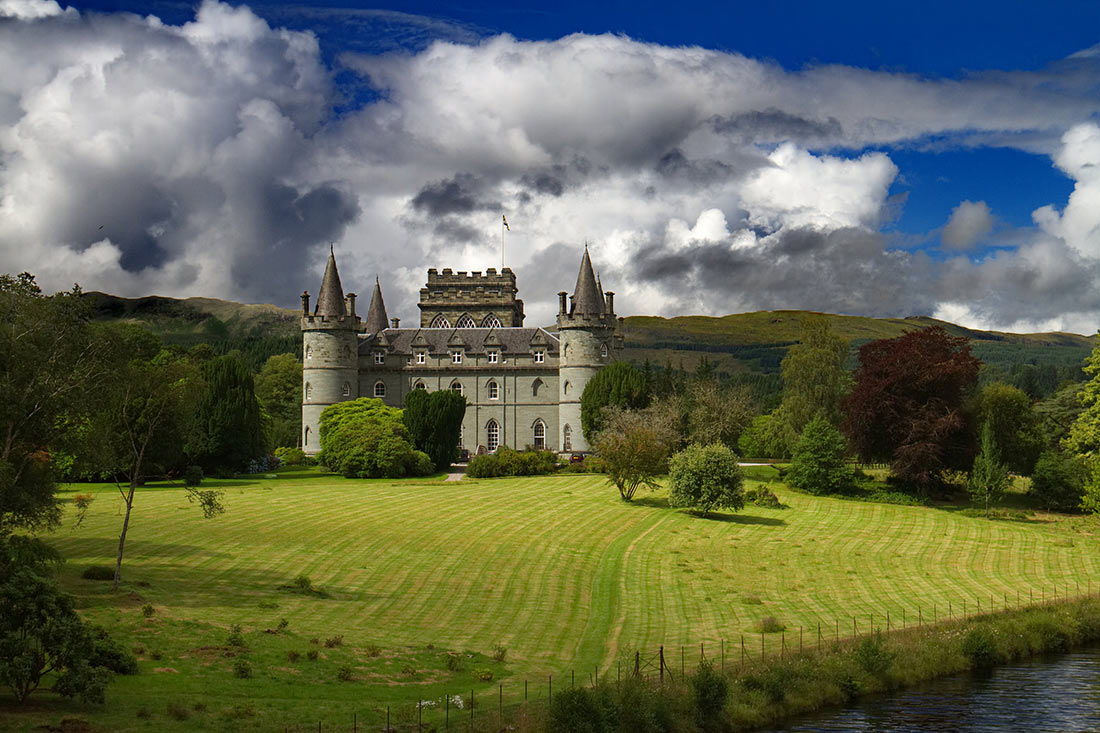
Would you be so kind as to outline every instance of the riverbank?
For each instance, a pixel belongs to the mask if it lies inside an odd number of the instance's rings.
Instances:
[[[986,669],[1037,655],[1062,652],[1100,640],[1100,599],[1091,597],[887,632],[881,630],[812,650],[744,662],[724,673],[711,665],[704,664],[682,683],[651,684],[571,690],[554,699],[549,712],[548,728],[553,731],[574,730],[584,720],[589,731],[636,730],[641,722],[647,730],[746,730],[775,726],[793,717],[848,703],[864,695],[893,691],[968,670]]]

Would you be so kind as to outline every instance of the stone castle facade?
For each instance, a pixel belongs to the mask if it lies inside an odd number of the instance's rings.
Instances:
[[[356,294],[343,292],[335,259],[331,250],[314,312],[309,312],[309,292],[302,293],[303,370],[302,443],[305,453],[314,454],[320,450],[318,429],[320,413],[328,405],[361,397],[375,397],[394,407],[404,407],[405,396],[414,389],[459,391],[467,398],[467,409],[461,433],[461,447],[473,453],[491,452],[504,445],[520,449],[530,446],[564,453],[589,451],[581,429],[580,398],[586,384],[601,367],[619,358],[623,344],[621,321],[614,313],[614,293],[602,291],[586,247],[573,295],[560,291],[556,329],[524,327],[523,301],[517,298],[516,275],[508,268],[478,272],[428,271],[428,281],[419,293],[420,327],[401,329],[399,319],[388,320],[379,281],[375,285],[365,321],[355,313]]]

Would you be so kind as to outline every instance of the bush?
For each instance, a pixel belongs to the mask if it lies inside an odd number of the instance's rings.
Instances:
[[[337,678],[341,681],[347,682],[353,680],[353,670],[351,666],[347,665],[343,665],[337,669]]]
[[[310,661],[316,661],[319,657],[319,651],[316,649],[309,649],[307,652],[307,659]]]
[[[319,430],[321,446],[319,461],[332,470],[350,478],[395,478],[427,474],[431,459],[414,448],[402,419],[402,411],[385,405],[380,399],[361,398],[325,407],[321,414]]]
[[[292,650],[288,650],[287,655],[288,661],[291,663],[295,663],[299,661],[301,657],[300,651]]]
[[[488,682],[492,681],[494,674],[492,670],[487,668],[478,668],[474,673],[475,678],[483,682]]]
[[[1000,661],[992,632],[987,626],[978,626],[969,630],[964,637],[961,644],[961,651],[968,659],[972,668],[977,669],[987,669],[991,668]]]
[[[853,469],[846,462],[847,443],[839,430],[826,420],[819,416],[809,422],[793,452],[792,462],[786,474],[786,480],[792,487],[818,495],[842,492],[850,487],[853,481]]]
[[[106,630],[100,627],[89,627],[90,635],[92,639],[92,650],[87,662],[95,667],[101,667],[122,675],[133,675],[138,673],[138,663],[136,657],[124,649],[118,642],[111,638]]]
[[[696,507],[706,515],[713,509],[724,508],[739,510],[744,506],[742,486],[743,475],[733,451],[724,444],[714,444],[707,446],[694,444],[672,457],[669,463],[670,494],[669,502],[672,507]]]
[[[473,478],[487,478],[505,476],[519,476],[549,474],[555,472],[559,466],[556,455],[551,451],[531,449],[523,452],[516,451],[506,446],[501,446],[496,453],[477,455],[470,459],[466,473]]]
[[[462,655],[454,653],[448,653],[444,655],[446,666],[449,671],[455,672],[460,671],[463,667],[463,659]]]
[[[241,625],[235,624],[230,627],[230,633],[227,638],[227,644],[231,646],[240,647],[244,647],[245,645],[244,638],[242,634]]]
[[[493,650],[492,658],[497,662],[503,663],[507,656],[508,648],[500,644],[495,644]]]
[[[582,687],[563,691],[554,695],[550,705],[548,728],[549,733],[598,733],[611,730],[615,711],[604,704],[597,692]]]
[[[877,679],[884,680],[888,678],[889,671],[894,659],[894,653],[888,650],[883,642],[881,634],[863,638],[854,650],[853,655],[860,668],[870,676]]]
[[[234,661],[233,670],[234,676],[240,679],[247,679],[253,677],[253,671],[251,663],[247,660],[242,658],[239,658]]]
[[[307,457],[305,453],[301,448],[295,447],[281,447],[276,449],[274,454],[283,466],[292,466],[307,465]]]
[[[760,484],[744,491],[744,499],[746,503],[751,503],[757,506],[769,508],[785,508],[768,484]]]
[[[146,603],[141,608],[142,615],[146,618],[149,618],[155,615],[156,612],[154,607],[152,604]]]
[[[336,635],[336,636],[329,638],[325,640],[324,645],[327,648],[334,648],[342,645],[343,641],[343,635]]]
[[[705,659],[699,666],[694,674],[688,680],[696,713],[696,717],[699,727],[703,730],[709,730],[717,728],[720,721],[721,714],[729,693],[729,682],[723,674],[714,670],[712,664]]]
[[[166,706],[166,711],[168,716],[178,721],[185,721],[189,719],[191,715],[191,711],[184,705],[170,702]]]
[[[93,565],[88,567],[82,572],[81,577],[88,580],[109,581],[113,581],[115,572],[114,569],[106,566]]]
[[[200,485],[204,477],[203,471],[201,467],[196,465],[188,465],[183,472],[183,480],[185,486],[192,487]]]
[[[1087,465],[1077,457],[1053,450],[1044,452],[1039,458],[1032,473],[1030,492],[1042,505],[1051,510],[1070,512],[1078,510],[1089,473]]]
[[[786,627],[782,624],[773,616],[765,616],[758,620],[755,628],[758,633],[778,633],[784,631]]]

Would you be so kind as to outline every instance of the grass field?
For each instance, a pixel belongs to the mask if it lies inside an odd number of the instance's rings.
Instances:
[[[510,688],[575,669],[583,680],[597,665],[605,675],[636,649],[706,645],[711,655],[770,615],[786,626],[789,645],[799,629],[840,628],[842,634],[891,613],[893,624],[962,610],[1014,601],[1100,587],[1100,542],[1095,521],[1038,514],[1026,522],[964,517],[949,508],[909,507],[812,497],[777,488],[785,510],[754,507],[708,519],[668,508],[663,492],[642,495],[627,505],[601,476],[579,475],[451,482],[439,480],[357,481],[300,469],[252,479],[214,482],[226,491],[227,513],[206,521],[178,486],[152,485],[139,492],[127,542],[122,593],[109,593],[109,583],[80,579],[85,566],[112,564],[121,525],[120,502],[114,486],[93,487],[96,498],[82,527],[68,523],[49,538],[67,560],[61,576],[89,620],[114,628],[139,654],[142,674],[115,679],[103,710],[40,696],[29,712],[15,712],[8,697],[0,697],[0,727],[31,727],[73,715],[110,729],[271,728],[328,717],[342,720],[417,699],[442,700],[443,692],[495,694],[502,679]],[[303,573],[328,597],[280,591]],[[247,653],[225,642],[232,624],[241,625]],[[254,677],[237,680],[232,667],[239,658],[249,659]],[[447,669],[448,651],[462,652],[457,669]],[[508,648],[504,662],[490,659],[497,645]],[[344,643],[326,648],[323,641],[340,635]],[[140,610],[146,602],[156,611],[149,619]],[[80,485],[62,493],[89,492]],[[351,681],[336,679],[341,667]],[[777,648],[778,633],[765,640]]]

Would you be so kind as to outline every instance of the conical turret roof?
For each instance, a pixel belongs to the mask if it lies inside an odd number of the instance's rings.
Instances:
[[[365,333],[377,333],[383,331],[388,327],[389,323],[378,278],[376,276],[376,282],[373,290],[369,307],[365,322]]]
[[[332,247],[330,245],[330,252],[315,310],[314,316],[346,316],[347,312],[341,284]]]
[[[596,281],[588,250],[586,245],[573,297],[573,305],[572,314],[577,315],[590,315],[595,316],[604,314],[603,298]]]

